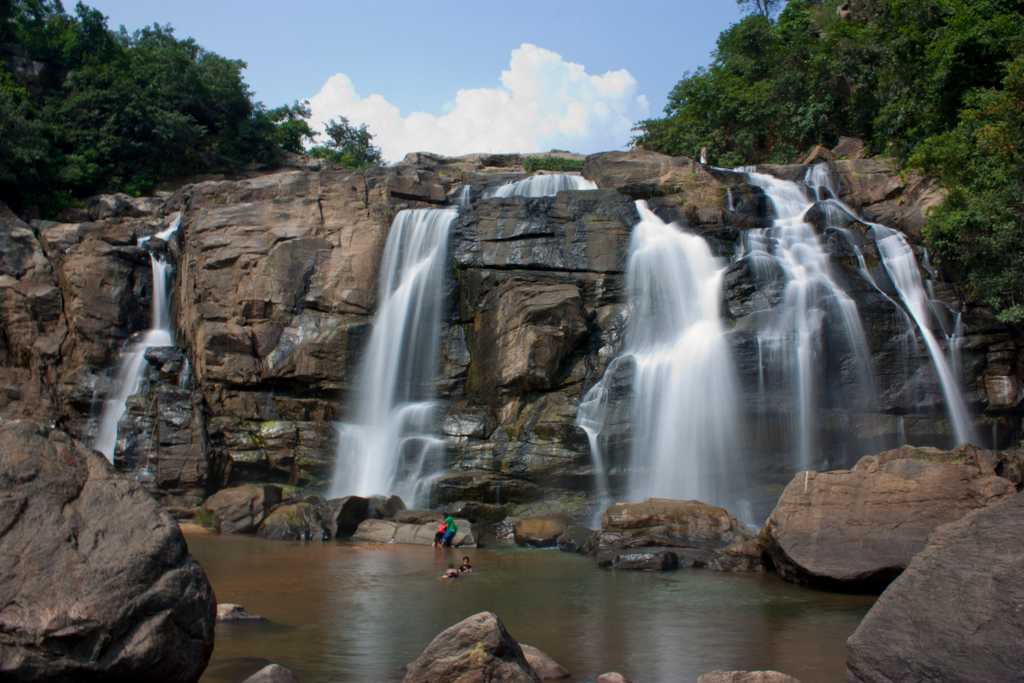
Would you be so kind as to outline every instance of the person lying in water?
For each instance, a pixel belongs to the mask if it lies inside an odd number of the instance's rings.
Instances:
[[[455,566],[450,564],[448,568],[441,577],[443,579],[455,579],[459,578],[460,574],[459,570],[456,569]]]
[[[473,572],[473,569],[468,556],[464,556],[462,559],[462,562],[458,570],[460,574]]]

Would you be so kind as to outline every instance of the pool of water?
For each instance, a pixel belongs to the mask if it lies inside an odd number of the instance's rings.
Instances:
[[[550,550],[497,549],[468,551],[477,570],[470,576],[446,583],[438,578],[449,562],[457,562],[463,553],[414,546],[273,542],[251,537],[188,534],[191,552],[205,569],[221,602],[236,602],[269,619],[269,623],[218,624],[215,651],[202,683],[237,683],[271,660],[293,669],[303,683],[401,681],[405,664],[416,658],[436,634],[465,617],[485,609],[497,613],[517,640],[540,647],[573,672],[572,681],[592,681],[601,671],[618,670],[640,683],[695,681],[699,674],[713,669],[776,669],[813,683],[845,680],[845,641],[873,602],[869,597],[830,594],[791,586],[772,576],[727,575],[704,570],[650,573],[604,571],[585,558]]]

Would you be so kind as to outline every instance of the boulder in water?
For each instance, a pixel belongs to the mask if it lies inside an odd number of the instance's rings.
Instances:
[[[220,603],[217,605],[216,618],[217,623],[226,622],[244,622],[267,621],[264,617],[250,613],[241,605],[230,603]]]
[[[545,515],[547,516],[530,517],[517,520],[514,527],[514,539],[517,545],[542,548],[557,546],[559,537],[564,534],[568,527],[568,522],[565,517],[557,515]]]
[[[244,680],[242,683],[299,683],[298,679],[292,671],[278,664],[269,664]]]
[[[725,509],[701,502],[652,498],[638,503],[617,503],[604,512],[601,531],[596,532],[590,550],[604,567],[616,566],[615,558],[637,553],[648,554],[639,568],[652,568],[655,560],[665,569],[672,558],[653,556],[654,549],[666,550],[676,555],[680,566],[705,567],[721,571],[762,571],[761,550],[755,536]],[[632,560],[626,559],[621,568],[625,568]]]
[[[616,672],[607,672],[598,676],[595,683],[632,683],[631,680],[620,673]]]
[[[701,675],[696,683],[800,683],[799,679],[776,671],[713,671]]]
[[[780,575],[788,581],[831,588],[877,591],[894,579],[925,546],[930,534],[939,526],[1016,494],[1013,483],[994,474],[995,461],[982,450],[966,446],[949,452],[931,448],[905,447],[862,458],[851,470],[798,473],[788,485],[762,531],[767,551]]]
[[[1020,606],[1024,604],[1024,548],[1019,531],[1024,527],[1024,493],[972,513],[934,530],[925,549],[916,555],[901,576],[883,593],[848,641],[848,680],[852,683],[889,683],[893,681],[944,681],[959,683],[1021,680],[1021,644],[1024,640],[1024,617]]]
[[[355,496],[348,496],[329,500],[326,504],[326,515],[327,531],[332,538],[340,538],[352,536],[361,522],[368,518],[369,508],[369,500],[363,497]]]
[[[575,553],[582,553],[593,540],[595,533],[591,528],[575,525],[570,525],[557,540],[558,549],[564,552]]]
[[[391,520],[367,519],[361,523],[351,538],[355,541],[370,543],[397,543],[419,545],[432,545],[437,528],[437,520],[421,523],[403,523]],[[457,531],[452,543],[453,547],[469,548],[476,547],[477,541],[471,525],[466,519],[456,519]]]
[[[542,681],[547,680],[559,680],[568,678],[571,676],[570,672],[542,650],[531,645],[521,643],[520,646],[528,663]]]
[[[482,612],[471,616],[448,628],[435,637],[418,658],[407,666],[403,683],[436,683],[440,681],[477,681],[491,683],[536,683],[541,680],[529,664],[520,646],[510,634],[497,616],[489,612]]]
[[[216,604],[211,586],[199,565],[192,559],[176,522],[136,481],[115,472],[101,455],[82,446],[60,431],[49,430],[26,420],[0,423],[0,587],[0,678],[24,681],[112,681],[195,682],[201,675],[213,650]]]
[[[633,548],[626,550],[618,551],[612,550],[599,553],[597,557],[598,567],[625,570],[652,571],[669,571],[679,569],[681,565],[679,557],[675,552],[661,548]],[[689,562],[684,566],[693,566],[693,562]]]
[[[314,496],[302,501],[278,506],[263,520],[257,531],[259,536],[273,540],[324,540],[332,537],[328,520],[331,511],[322,499]]]
[[[212,515],[214,527],[221,533],[242,534],[255,532],[261,523],[275,506],[282,502],[282,490],[279,486],[269,485],[244,485],[220,490],[203,503],[202,509]]]

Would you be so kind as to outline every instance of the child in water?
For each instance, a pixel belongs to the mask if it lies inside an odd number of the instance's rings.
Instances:
[[[459,574],[468,573],[473,571],[469,556],[464,556],[462,559],[462,563],[459,568]]]
[[[436,548],[440,547],[444,539],[446,532],[447,528],[445,522],[441,521],[438,526],[437,530],[435,534],[433,543],[433,547]]]
[[[458,571],[451,563],[448,568],[440,578],[445,579],[455,579],[459,578],[460,574],[459,569]]]

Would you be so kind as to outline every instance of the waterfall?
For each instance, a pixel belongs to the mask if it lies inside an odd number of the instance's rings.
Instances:
[[[730,463],[737,450],[736,394],[734,372],[719,313],[723,269],[704,240],[658,218],[643,201],[636,202],[641,221],[633,229],[627,271],[627,296],[631,311],[623,356],[631,359],[635,366],[632,390],[632,442],[627,495],[633,500],[654,496],[696,499],[736,509],[743,506],[734,494],[739,487],[729,484],[743,477]],[[588,435],[597,475],[605,476],[599,436],[607,413],[607,390],[605,386],[616,366],[613,360],[601,381],[585,395],[576,422]],[[599,494],[607,482],[597,482]]]
[[[429,489],[429,476],[441,469],[446,443],[433,435],[439,405],[432,399],[439,363],[440,338],[449,229],[458,212],[454,209],[416,209],[400,211],[394,218],[387,240],[378,283],[379,303],[371,334],[359,369],[352,421],[339,424],[335,472],[331,489],[331,496],[396,494],[411,503]]]
[[[170,294],[169,283],[172,267],[163,254],[149,250],[153,288],[151,300],[151,323],[140,339],[128,347],[115,375],[113,395],[104,401],[94,448],[102,453],[113,464],[117,438],[118,424],[125,411],[128,398],[138,392],[144,368],[146,350],[153,347],[173,346],[174,342],[170,319]],[[166,228],[153,236],[167,243],[180,227],[181,215],[180,211]],[[142,248],[152,237],[141,237],[136,243]]]
[[[784,276],[782,299],[772,320],[758,331],[758,345],[768,350],[769,356],[781,358],[784,374],[795,391],[796,419],[792,424],[797,469],[809,469],[816,465],[818,422],[819,369],[828,350],[822,345],[826,328],[837,326],[843,342],[855,358],[861,395],[856,399],[868,406],[874,399],[874,384],[870,354],[856,304],[829,274],[829,254],[823,248],[812,226],[804,220],[804,215],[815,202],[805,192],[805,186],[752,171],[745,171],[750,183],[764,191],[775,214],[770,228],[749,230],[743,233],[739,258],[748,259],[755,275],[764,282],[777,272]],[[805,184],[815,189],[817,196],[833,195],[828,179],[820,174],[828,169],[816,166],[809,170]]]
[[[577,174],[552,173],[533,175],[523,179],[500,186],[493,191],[489,196],[498,198],[515,197],[536,197],[553,196],[562,191],[571,190],[597,190],[596,184]]]
[[[903,234],[876,223],[872,228],[875,240],[885,268],[899,295],[918,328],[939,379],[949,417],[953,427],[957,444],[971,443],[975,440],[968,410],[950,365],[929,325],[929,307],[925,289],[913,251]]]
[[[604,450],[601,437],[601,432],[608,419],[610,407],[608,383],[622,357],[611,360],[601,379],[590,388],[584,396],[579,405],[575,424],[587,435],[592,467],[594,472],[595,493],[595,505],[591,525],[596,528],[600,523],[600,518],[605,508],[611,504],[611,498],[608,473],[604,457]]]

